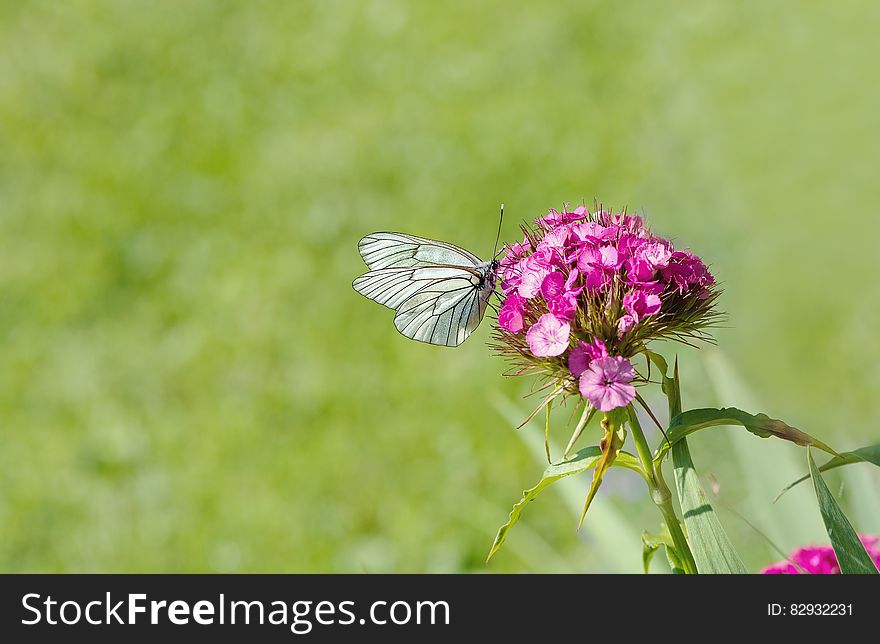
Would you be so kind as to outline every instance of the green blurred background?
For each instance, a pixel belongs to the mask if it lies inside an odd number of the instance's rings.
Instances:
[[[628,207],[647,215],[655,228],[704,256],[725,285],[729,327],[718,333],[719,350],[681,351],[686,406],[737,404],[785,419],[843,450],[875,441],[880,370],[878,273],[880,104],[876,75],[880,5],[872,2],[539,2],[307,2],[1,2],[0,17],[0,571],[496,572],[640,570],[639,532],[660,522],[634,475],[613,471],[581,534],[574,531],[587,480],[574,481],[532,505],[492,564],[483,562],[496,528],[543,468],[540,427],[512,431],[534,402],[521,400],[530,383],[500,377],[505,364],[486,347],[490,323],[456,351],[409,342],[394,331],[390,313],[352,292],[350,281],[363,270],[355,242],[370,230],[395,229],[451,241],[485,256],[492,250],[499,201],[508,206],[504,238],[516,237],[516,225],[568,200]],[[774,492],[805,470],[802,450],[718,428],[690,441],[696,464],[718,486],[721,517],[751,568],[780,557],[736,515],[743,515],[783,549],[826,538],[806,485],[772,506]],[[828,477],[860,530],[880,532],[880,479],[865,466]],[[554,415],[557,440],[564,441],[567,411]]]

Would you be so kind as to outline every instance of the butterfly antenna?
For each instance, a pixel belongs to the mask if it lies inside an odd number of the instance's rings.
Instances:
[[[498,244],[500,240],[500,235],[502,228],[504,208],[504,204],[501,202],[500,209],[500,213],[499,224],[495,244],[493,251],[493,258],[497,256],[498,248]]]

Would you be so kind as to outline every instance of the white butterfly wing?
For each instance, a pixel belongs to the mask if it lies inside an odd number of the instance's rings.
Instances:
[[[486,309],[491,290],[479,288],[480,279],[465,271],[461,276],[446,278],[410,297],[398,309],[393,322],[400,333],[412,339],[436,345],[454,347],[465,341],[477,327],[481,321]]]
[[[385,268],[371,271],[355,279],[352,285],[354,289],[366,297],[380,304],[396,310],[409,298],[431,287],[435,287],[446,280],[459,278],[468,279],[475,276],[465,269],[454,267],[423,267],[419,268]]]
[[[360,253],[368,267],[372,270],[388,268],[447,265],[456,266],[475,267],[481,264],[481,260],[471,253],[454,245],[402,233],[388,232],[377,232],[366,236],[360,240],[358,245]]]
[[[471,253],[449,244],[398,233],[374,233],[363,238],[358,245],[364,260],[372,270],[353,281],[353,287],[364,296],[397,311],[394,322],[399,332],[412,339],[442,346],[458,346],[474,331],[481,321],[493,290],[485,285],[487,266]]]

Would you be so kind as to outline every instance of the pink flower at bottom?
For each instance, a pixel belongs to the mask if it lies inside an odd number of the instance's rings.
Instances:
[[[761,570],[761,574],[840,574],[840,568],[832,546],[804,546],[796,549],[789,554],[789,561],[777,562]],[[880,537],[869,535],[860,535],[860,539],[876,565],[880,568]]]
[[[541,316],[529,329],[526,335],[526,340],[533,355],[540,357],[545,357],[561,355],[569,348],[570,325],[559,321],[551,312]]]
[[[630,384],[635,376],[634,368],[627,359],[619,356],[607,356],[593,360],[588,369],[579,378],[579,389],[582,395],[599,411],[607,412],[629,404],[635,397],[635,387]]]

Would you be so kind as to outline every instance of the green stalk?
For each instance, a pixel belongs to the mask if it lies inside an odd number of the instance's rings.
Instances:
[[[645,470],[646,479],[653,481],[653,459],[651,451],[637,417],[634,407],[630,404],[627,409],[632,435],[636,445],[637,452]]]
[[[697,574],[697,567],[688,543],[675,512],[672,502],[672,494],[662,475],[662,463],[653,461],[652,453],[640,424],[634,407],[630,404],[627,409],[629,423],[638,454],[646,474],[645,478],[649,488],[652,500],[660,511],[668,528],[678,555],[687,574]]]
[[[677,553],[680,558],[686,574],[698,574],[698,570],[689,545],[673,506],[671,492],[661,478],[662,490],[652,491],[652,497],[660,510],[672,537]]]

